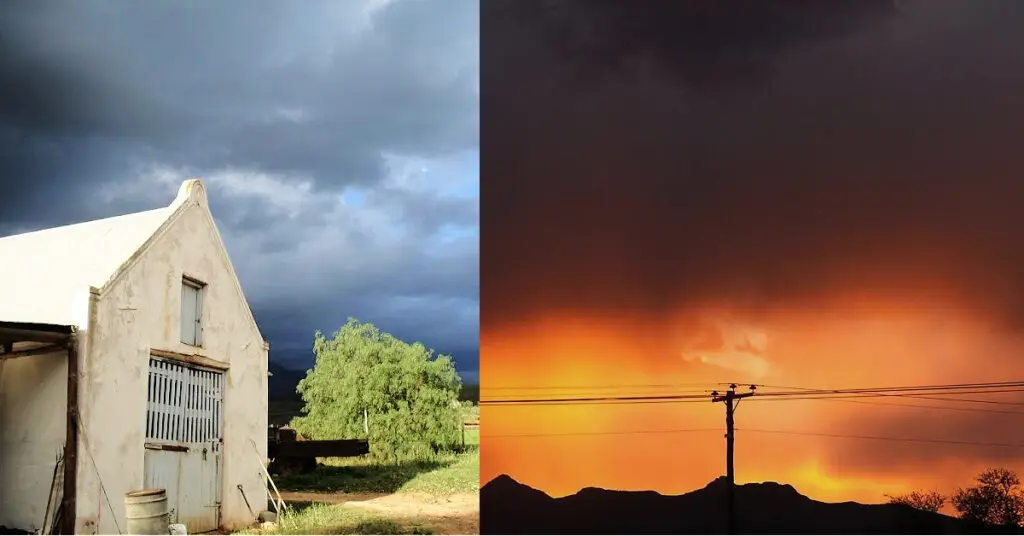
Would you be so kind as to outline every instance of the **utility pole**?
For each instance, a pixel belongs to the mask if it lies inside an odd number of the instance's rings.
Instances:
[[[737,385],[732,383],[725,393],[721,394],[716,391],[711,393],[713,403],[721,402],[725,404],[726,412],[726,433],[727,451],[726,455],[727,475],[727,534],[736,534],[735,482],[734,465],[734,456],[735,426],[734,414],[740,399],[755,395],[756,386],[751,385],[748,393],[736,393]]]

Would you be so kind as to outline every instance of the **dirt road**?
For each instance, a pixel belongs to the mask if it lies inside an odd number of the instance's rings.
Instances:
[[[432,530],[438,534],[479,534],[479,494],[459,494],[441,497],[417,493],[380,494],[362,493],[282,492],[282,498],[287,502],[314,502],[345,505],[347,507],[370,510],[390,519],[407,518],[426,520]]]

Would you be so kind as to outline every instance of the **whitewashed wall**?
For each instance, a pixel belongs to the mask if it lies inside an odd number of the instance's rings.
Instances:
[[[196,183],[189,192],[182,214],[120,278],[96,300],[93,327],[82,369],[80,400],[85,437],[78,447],[91,449],[95,462],[94,468],[85,452],[80,453],[76,534],[115,534],[125,528],[124,493],[143,487],[145,423],[149,355],[152,349],[199,355],[228,363],[223,415],[222,486],[222,525],[229,529],[251,524],[252,517],[236,486],[241,485],[254,508],[266,509],[266,494],[253,441],[258,447],[258,459],[266,459],[267,417],[267,352],[220,248],[214,225],[207,212],[204,188]],[[204,282],[203,343],[201,349],[180,343],[180,287],[183,274]]]
[[[61,352],[0,361],[0,525],[30,531],[38,530],[42,525],[57,459],[63,448],[66,432],[67,353]]]

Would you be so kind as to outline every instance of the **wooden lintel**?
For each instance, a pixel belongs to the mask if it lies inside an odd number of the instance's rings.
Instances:
[[[47,345],[19,351],[13,351],[9,350],[14,346],[5,346],[5,351],[0,354],[0,361],[18,358],[49,354],[65,350],[67,346],[63,344],[49,344]]]
[[[190,450],[188,446],[183,445],[179,445],[159,443],[155,443],[148,442],[143,446],[147,449],[152,450],[175,451],[176,452],[187,452]]]
[[[71,335],[67,333],[40,331],[24,329],[17,329],[4,327],[0,329],[0,336],[4,341],[23,342],[60,343],[64,343],[70,339]]]
[[[153,356],[178,362],[189,365],[194,365],[222,371],[227,371],[229,368],[229,363],[196,354],[187,354],[159,349],[151,349],[150,352]]]

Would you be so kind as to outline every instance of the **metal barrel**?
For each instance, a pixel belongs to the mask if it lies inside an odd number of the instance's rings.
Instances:
[[[168,505],[166,491],[162,489],[147,489],[128,492],[125,496],[126,526],[126,533],[132,535],[168,535],[169,531]]]

